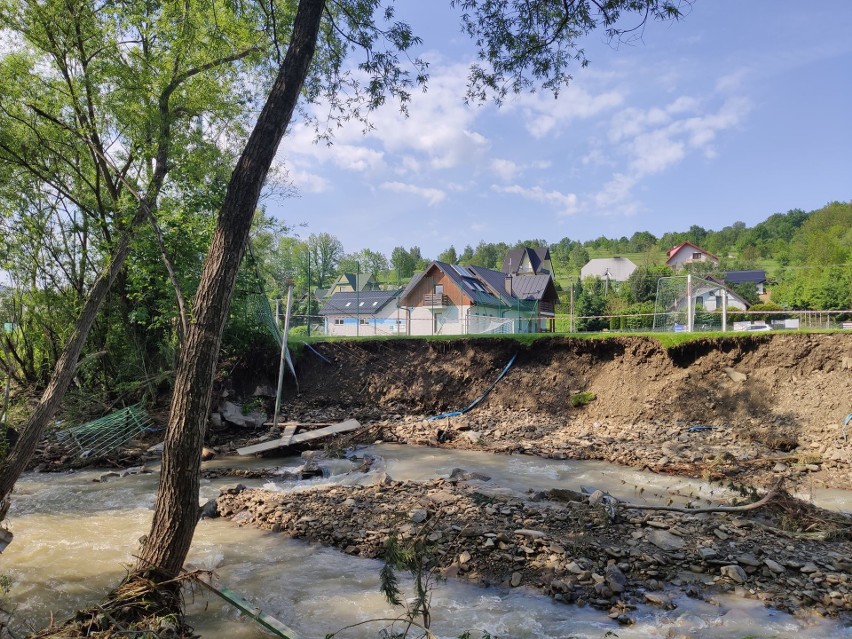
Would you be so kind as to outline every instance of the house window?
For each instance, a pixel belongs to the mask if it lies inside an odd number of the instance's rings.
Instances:
[[[365,319],[363,318],[359,320],[360,325],[369,325],[369,319]]]
[[[702,258],[702,253],[698,252],[694,252],[693,254],[692,252],[692,260],[700,261]]]
[[[340,319],[336,319],[334,320],[334,324],[340,326],[344,324],[344,321],[341,317]]]
[[[443,289],[443,285],[441,284],[436,284],[434,288],[434,293],[437,295],[442,295],[444,291]]]
[[[703,309],[704,307],[704,299],[701,295],[695,299],[695,308],[698,309]]]
[[[722,296],[720,295],[716,295],[715,298],[715,308],[719,309],[722,308],[723,304]]]

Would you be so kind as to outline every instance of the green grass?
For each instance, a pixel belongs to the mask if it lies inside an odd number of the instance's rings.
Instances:
[[[690,342],[708,339],[769,339],[782,331],[761,333],[728,331],[710,331],[706,332],[681,333],[667,332],[600,332],[568,333],[532,333],[485,335],[373,336],[357,337],[291,336],[288,342],[297,355],[306,344],[329,342],[419,340],[429,342],[444,342],[469,339],[480,339],[509,340],[528,346],[538,341],[556,337],[575,339],[598,340],[620,338],[626,339],[637,337],[655,339],[666,351]],[[850,333],[839,329],[806,329],[795,331],[783,331],[784,334]]]

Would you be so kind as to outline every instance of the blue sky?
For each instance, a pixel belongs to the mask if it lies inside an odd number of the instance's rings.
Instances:
[[[697,0],[682,22],[649,24],[639,42],[614,48],[597,35],[584,42],[591,64],[574,70],[574,80],[556,101],[548,92],[512,97],[501,107],[464,105],[466,70],[474,51],[458,28],[458,15],[444,0],[407,0],[398,3],[398,17],[408,20],[425,41],[420,54],[430,62],[429,92],[414,94],[406,119],[390,104],[373,115],[375,129],[364,136],[357,124],[336,130],[333,146],[314,144],[312,130],[295,124],[277,154],[300,193],[296,198],[266,200],[267,211],[293,224],[306,223],[300,234],[330,232],[340,239],[348,253],[367,248],[389,254],[394,246],[419,246],[424,256],[432,258],[448,247],[533,238],[589,240],[599,236],[620,237],[645,229],[657,235],[696,224],[715,230],[740,220],[751,226],[774,213],[796,208],[814,210],[833,200],[852,200],[852,37],[852,2],[803,3],[784,0]]]

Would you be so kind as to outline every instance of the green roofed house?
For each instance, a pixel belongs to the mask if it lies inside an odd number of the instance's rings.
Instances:
[[[324,318],[326,336],[369,336],[406,334],[406,313],[396,303],[401,291],[397,289],[392,291],[350,291],[333,293],[318,313]]]
[[[553,330],[555,306],[558,302],[558,295],[550,271],[535,273],[533,268],[520,267],[529,274],[503,272],[476,266],[463,266],[434,261],[425,271],[415,276],[400,296],[400,304],[408,313],[409,335],[449,334],[526,333],[548,332]]]

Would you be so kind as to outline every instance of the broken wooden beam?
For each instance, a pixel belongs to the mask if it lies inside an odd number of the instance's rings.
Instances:
[[[356,419],[349,419],[342,422],[325,427],[300,433],[293,435],[288,432],[289,428],[285,430],[284,436],[280,438],[236,449],[239,455],[250,455],[309,441],[356,430],[362,426]]]

